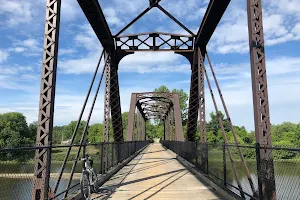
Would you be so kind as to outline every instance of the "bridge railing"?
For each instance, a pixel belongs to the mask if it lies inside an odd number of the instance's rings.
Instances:
[[[34,183],[34,172],[35,174],[34,163],[35,151],[38,149],[49,149],[49,146],[44,146],[40,147],[25,147],[0,149],[0,199],[10,200],[17,200],[32,199],[32,190]],[[60,146],[52,146],[50,174],[49,181],[50,190],[49,195],[52,199],[63,199],[63,198],[67,190],[69,195],[78,190],[80,186],[80,181],[82,166],[81,161],[78,162],[75,168],[70,187],[67,188],[68,183],[72,170],[72,166],[76,156],[77,149],[81,145],[72,145],[72,150],[69,158],[66,164],[57,192],[54,195],[53,191],[58,179],[61,168],[66,153],[70,145],[62,145]],[[105,143],[90,144],[86,145],[86,152],[88,155],[93,157],[94,162],[93,166],[97,174],[104,174],[145,146],[150,143],[147,141],[131,141],[133,142]],[[102,151],[106,146],[108,150],[107,165],[103,165],[103,153]]]
[[[162,141],[161,143],[166,147],[195,166],[198,170],[221,187],[234,193],[239,196],[244,195],[245,199],[263,199],[262,192],[262,188],[258,186],[260,185],[258,180],[264,178],[264,174],[262,174],[260,169],[264,167],[268,168],[268,163],[261,161],[259,157],[259,151],[263,151],[265,148],[258,145],[247,146],[243,145],[238,145],[244,156],[253,181],[254,193],[250,185],[241,160],[238,154],[236,144],[215,144],[209,143],[169,141]],[[283,200],[287,199],[291,200],[295,200],[299,199],[300,193],[300,148],[284,147],[273,146],[272,149],[273,160],[275,169],[274,174],[275,174],[276,196],[277,200]],[[231,150],[234,164],[237,172],[235,173],[229,158],[227,147]],[[206,167],[203,167],[202,157],[203,153],[207,155]],[[234,178],[236,173],[238,181]],[[237,185],[239,181],[241,188]]]

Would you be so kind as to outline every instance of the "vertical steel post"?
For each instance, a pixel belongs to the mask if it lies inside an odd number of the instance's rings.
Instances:
[[[170,121],[169,114],[167,114],[165,122],[165,134],[166,140],[168,140],[169,142],[170,138],[169,130],[170,128]]]
[[[38,127],[36,141],[36,146],[50,146],[50,148],[47,148],[36,150],[35,155],[35,160],[34,183],[32,197],[32,199],[36,200],[43,199],[48,199],[49,184],[50,172],[51,158],[51,154],[53,123],[55,93],[56,77],[58,53],[59,30],[60,18],[61,4],[61,0],[47,0],[46,9],[46,17],[45,28],[43,57],[42,68],[41,86],[40,95],[39,113],[38,120]]]
[[[130,107],[128,115],[128,119],[127,132],[127,141],[132,141],[134,133],[134,118],[135,114],[136,100],[136,94],[131,94],[131,98]]]
[[[179,98],[179,94],[175,93],[173,93],[173,98],[171,99],[173,103],[174,112],[175,124],[175,129],[176,137],[175,137],[177,141],[184,141],[183,129],[182,124],[181,112]]]
[[[204,77],[204,69],[203,64],[202,62],[198,62],[198,76],[199,94],[199,109],[200,133],[200,141],[202,142],[206,142],[206,125],[205,106],[205,96]],[[197,56],[201,53],[201,50],[199,48]]]
[[[200,48],[198,48],[197,51],[197,55],[196,57],[198,61],[197,63],[198,65],[198,75],[199,95],[199,115],[200,135],[200,140],[201,146],[200,144],[201,150],[200,148],[201,163],[200,168],[205,172],[207,172],[208,160],[208,152],[206,132],[206,125],[205,106],[205,95],[204,70],[204,63],[199,59],[201,55],[202,59],[203,58],[202,53]]]
[[[111,56],[110,69],[110,102],[111,116],[113,129],[114,141],[124,141],[123,134],[122,116],[120,98],[119,86],[118,77],[118,66],[116,63],[116,59],[114,54],[110,52],[112,57]]]
[[[195,141],[195,137],[197,128],[197,121],[198,117],[199,101],[198,99],[199,95],[199,89],[198,74],[199,76],[198,70],[197,59],[194,59],[194,61],[192,65],[191,66],[191,77],[190,90],[189,105],[188,110],[187,129],[187,140],[190,141]],[[194,54],[194,58],[196,55],[196,51]]]
[[[148,137],[147,136],[147,121],[145,118],[144,125],[144,132],[145,136],[144,134],[144,140],[146,141]]]
[[[105,172],[108,167],[108,145],[107,143],[109,142],[110,122],[110,77],[111,63],[111,59],[110,55],[106,52],[105,53],[106,60],[105,67],[105,79],[104,98],[104,122],[103,141],[104,142],[103,149],[103,168]]]
[[[262,187],[263,189],[262,183],[261,166],[261,162],[260,153],[261,149],[260,148],[260,144],[258,143],[256,143],[256,159],[257,169],[258,185],[258,195],[260,200],[263,200],[263,191]]]
[[[224,181],[223,179],[224,186],[227,186],[227,173],[226,158],[226,145],[225,147],[226,143],[225,140],[224,140],[222,148],[223,152],[223,175],[224,175],[223,177]]]
[[[164,133],[163,140],[166,141],[166,117],[165,115],[164,122]]]
[[[263,147],[272,147],[271,127],[270,123],[269,108],[268,96],[267,81],[266,66],[265,61],[264,38],[262,15],[262,9],[261,0],[247,0],[248,25],[251,68],[252,85],[254,114],[255,128],[256,142],[260,144],[262,148]],[[276,199],[276,193],[273,158],[271,149],[260,149],[261,169],[261,177],[263,192],[263,199]]]
[[[100,173],[103,174],[104,174],[104,168],[102,167],[104,167],[103,163],[104,159],[103,160],[104,153],[103,155],[104,148],[103,141],[101,144],[101,156],[100,163],[101,161],[100,166]]]

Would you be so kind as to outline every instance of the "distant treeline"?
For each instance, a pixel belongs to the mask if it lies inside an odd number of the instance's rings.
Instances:
[[[25,117],[22,113],[12,112],[8,113],[0,114],[0,148],[8,148],[26,146],[31,146],[35,145],[35,139],[37,131],[37,123],[35,122],[27,125]],[[272,138],[274,146],[289,147],[300,147],[300,124],[296,124],[288,122],[285,122],[279,125],[272,125],[271,130]],[[53,144],[56,145],[63,143],[68,143],[73,134],[77,121],[71,121],[68,125],[60,126],[55,126],[53,129]],[[207,139],[209,143],[223,143],[223,138],[217,117],[215,113],[210,113],[210,121],[206,123]],[[255,135],[253,131],[249,132],[246,130],[244,126],[234,126],[234,128],[239,144],[246,145],[255,145]],[[181,89],[173,89],[172,92],[178,93],[180,98],[180,104],[183,128],[186,134],[187,122],[188,94]],[[163,138],[164,127],[162,122],[155,119],[152,123],[148,122],[146,123],[147,129],[147,135],[149,139],[159,138]],[[103,133],[104,127],[102,123],[97,123],[89,126],[88,131],[88,142],[93,143],[103,142]],[[230,129],[229,123],[222,113],[220,113],[229,142],[230,143],[234,143],[234,139]],[[81,120],[77,134],[75,138],[75,143],[78,144],[84,129],[86,122]],[[128,112],[124,112],[122,115],[124,139],[126,140],[126,136],[128,116]],[[161,86],[153,91],[155,92],[171,92],[166,86]],[[255,152],[246,150],[244,152],[246,157],[251,158],[255,157]],[[110,141],[113,141],[113,134],[112,125],[110,125],[110,133],[109,135]],[[290,158],[296,156],[290,154],[279,156],[281,158]],[[197,127],[196,139],[199,140],[200,136],[199,130],[199,126]]]

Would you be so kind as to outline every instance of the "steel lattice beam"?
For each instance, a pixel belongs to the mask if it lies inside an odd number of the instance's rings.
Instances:
[[[55,90],[57,65],[58,51],[59,26],[60,22],[61,0],[47,0],[46,9],[46,17],[44,41],[44,45],[42,69],[41,85],[39,110],[38,125],[37,135],[36,142],[36,146],[52,146],[53,117],[54,111]],[[36,150],[35,157],[35,164],[34,181],[33,194],[32,199],[36,200],[43,199],[48,199],[49,183],[50,174],[51,154],[51,148],[45,148]]]
[[[255,129],[256,141],[262,147],[272,147],[271,128],[269,112],[268,90],[267,85],[267,79],[265,59],[264,42],[264,37],[262,15],[262,11],[261,0],[247,0],[248,24],[251,67],[252,87],[253,97]],[[263,191],[263,199],[276,199],[276,193],[273,158],[271,149],[260,149],[260,163],[261,161],[259,176],[263,178],[259,179],[259,186],[261,183],[261,187]]]
[[[119,89],[118,76],[117,65],[112,62],[111,61],[110,81],[110,101],[111,113],[112,121],[114,136],[114,141],[118,142],[119,141],[124,141],[123,134],[122,116],[121,109],[120,94]]]
[[[207,45],[216,28],[220,21],[230,2],[230,0],[210,0],[210,1],[203,19],[197,34],[195,38],[195,47],[200,47],[202,51],[203,49],[201,48],[206,48]]]
[[[188,111],[187,128],[187,140],[190,141],[195,141],[196,136],[197,124],[198,117],[199,101],[199,80],[198,82],[199,77],[197,59],[197,55],[198,54],[194,55],[196,57],[192,65],[191,74],[190,92],[189,103]]]
[[[163,51],[186,52],[193,52],[194,37],[191,35],[174,34],[158,32],[152,32],[150,33],[133,34],[129,35],[119,36],[115,38],[116,42],[116,50],[122,50],[126,52],[145,51]]]
[[[111,72],[110,74],[111,68],[111,58],[109,54],[105,52],[106,61],[105,66],[105,79],[104,98],[104,125],[103,138],[103,142],[109,142],[110,122],[110,78]],[[103,145],[103,160],[101,164],[102,164],[102,169],[107,169],[108,164],[107,159],[108,161],[108,145]]]
[[[199,58],[198,60],[198,81],[199,99],[199,116],[200,134],[200,142],[207,142],[206,133],[206,124],[205,107],[205,95],[204,76],[204,67],[202,62],[199,62]],[[200,57],[202,53],[199,47],[197,50],[197,54],[198,58]]]

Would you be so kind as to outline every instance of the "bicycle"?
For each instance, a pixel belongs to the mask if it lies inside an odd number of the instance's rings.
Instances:
[[[97,178],[97,176],[93,168],[93,158],[86,155],[87,156],[81,159],[83,163],[82,173],[80,182],[81,192],[84,198],[90,200],[91,198],[91,194],[97,191],[95,186]]]

